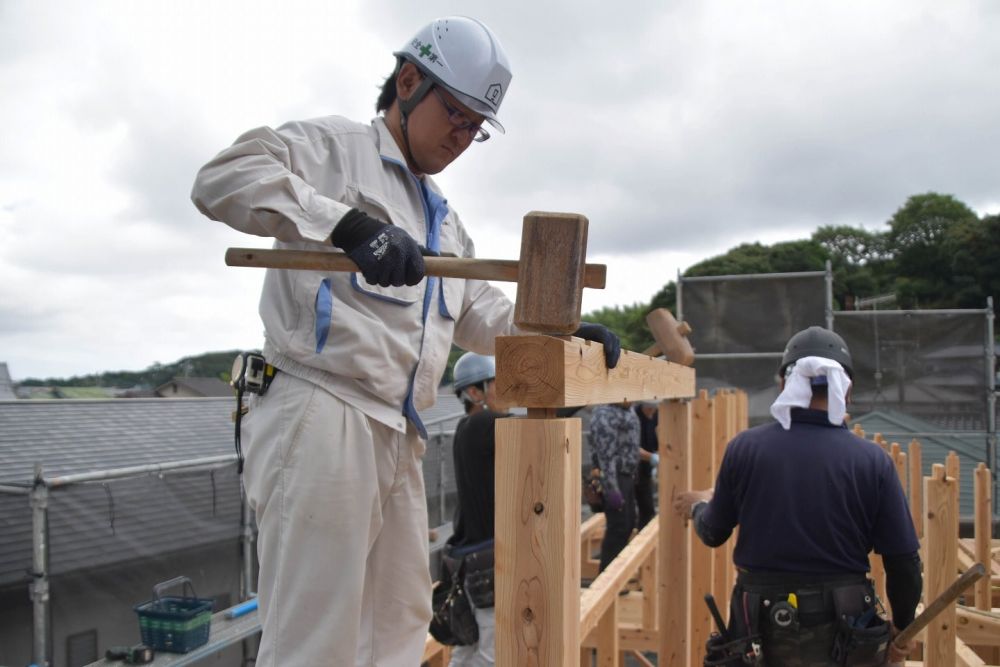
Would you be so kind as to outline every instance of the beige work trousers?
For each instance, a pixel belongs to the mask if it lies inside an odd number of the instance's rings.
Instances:
[[[256,666],[261,667],[415,667],[419,664],[431,616],[427,513],[422,468],[425,443],[414,431],[403,435],[379,423],[310,382],[279,372],[265,396],[253,396],[243,423],[242,437],[246,459],[243,482],[258,525],[258,598],[263,630]]]

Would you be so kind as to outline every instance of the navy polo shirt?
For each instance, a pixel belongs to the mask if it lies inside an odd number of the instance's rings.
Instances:
[[[873,550],[882,555],[900,555],[917,551],[919,546],[905,497],[890,456],[877,445],[853,434],[843,425],[830,425],[825,411],[792,409],[792,427],[787,431],[775,422],[744,431],[728,444],[716,483],[713,499],[697,516],[709,534],[721,544],[738,524],[739,530],[733,561],[738,567],[754,571],[797,572],[815,574],[858,573],[868,572],[868,553]]]

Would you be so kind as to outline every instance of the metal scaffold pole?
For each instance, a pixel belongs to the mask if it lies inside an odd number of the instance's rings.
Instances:
[[[994,323],[995,319],[992,295],[988,296],[986,311],[986,344],[987,420],[987,464],[993,472],[993,512],[995,517],[1000,509],[1000,498],[998,498],[998,489],[1000,489],[1000,477],[997,473],[997,434],[996,430],[997,390],[997,375],[995,345],[995,330]]]
[[[825,267],[825,308],[826,328],[831,331],[834,330],[833,288],[833,280],[832,265],[830,260],[826,260]]]
[[[42,476],[42,466],[36,463],[34,483],[30,496],[33,521],[33,551],[32,580],[30,590],[33,608],[33,663],[39,667],[46,667],[50,664],[48,659],[49,631],[48,618],[49,612],[48,541],[48,509],[49,489]]]

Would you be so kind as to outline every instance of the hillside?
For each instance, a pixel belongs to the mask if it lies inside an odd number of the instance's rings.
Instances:
[[[169,364],[155,364],[142,371],[111,371],[95,374],[65,378],[31,378],[18,382],[22,386],[86,387],[154,388],[176,377],[217,377],[228,383],[233,362],[240,350],[212,352],[186,357]]]

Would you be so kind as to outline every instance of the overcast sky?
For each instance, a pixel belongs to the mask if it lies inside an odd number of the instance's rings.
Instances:
[[[450,14],[473,15],[490,25],[506,47],[515,75],[500,113],[508,133],[472,147],[437,180],[473,235],[480,257],[517,257],[522,216],[530,210],[577,211],[590,219],[589,259],[608,264],[608,289],[585,294],[584,311],[645,301],[690,265],[746,241],[770,243],[807,237],[819,225],[839,223],[879,230],[910,195],[931,191],[952,194],[980,213],[1000,211],[1000,3],[987,0],[781,1],[666,0],[643,2],[505,0],[452,2],[441,0],[123,1],[54,2],[0,0],[0,354],[15,380],[142,368],[209,351],[260,347],[263,333],[256,311],[263,271],[223,266],[226,247],[270,244],[199,216],[188,197],[196,169],[248,128],[329,114],[370,120],[378,86],[394,65],[391,54],[431,19]]]

